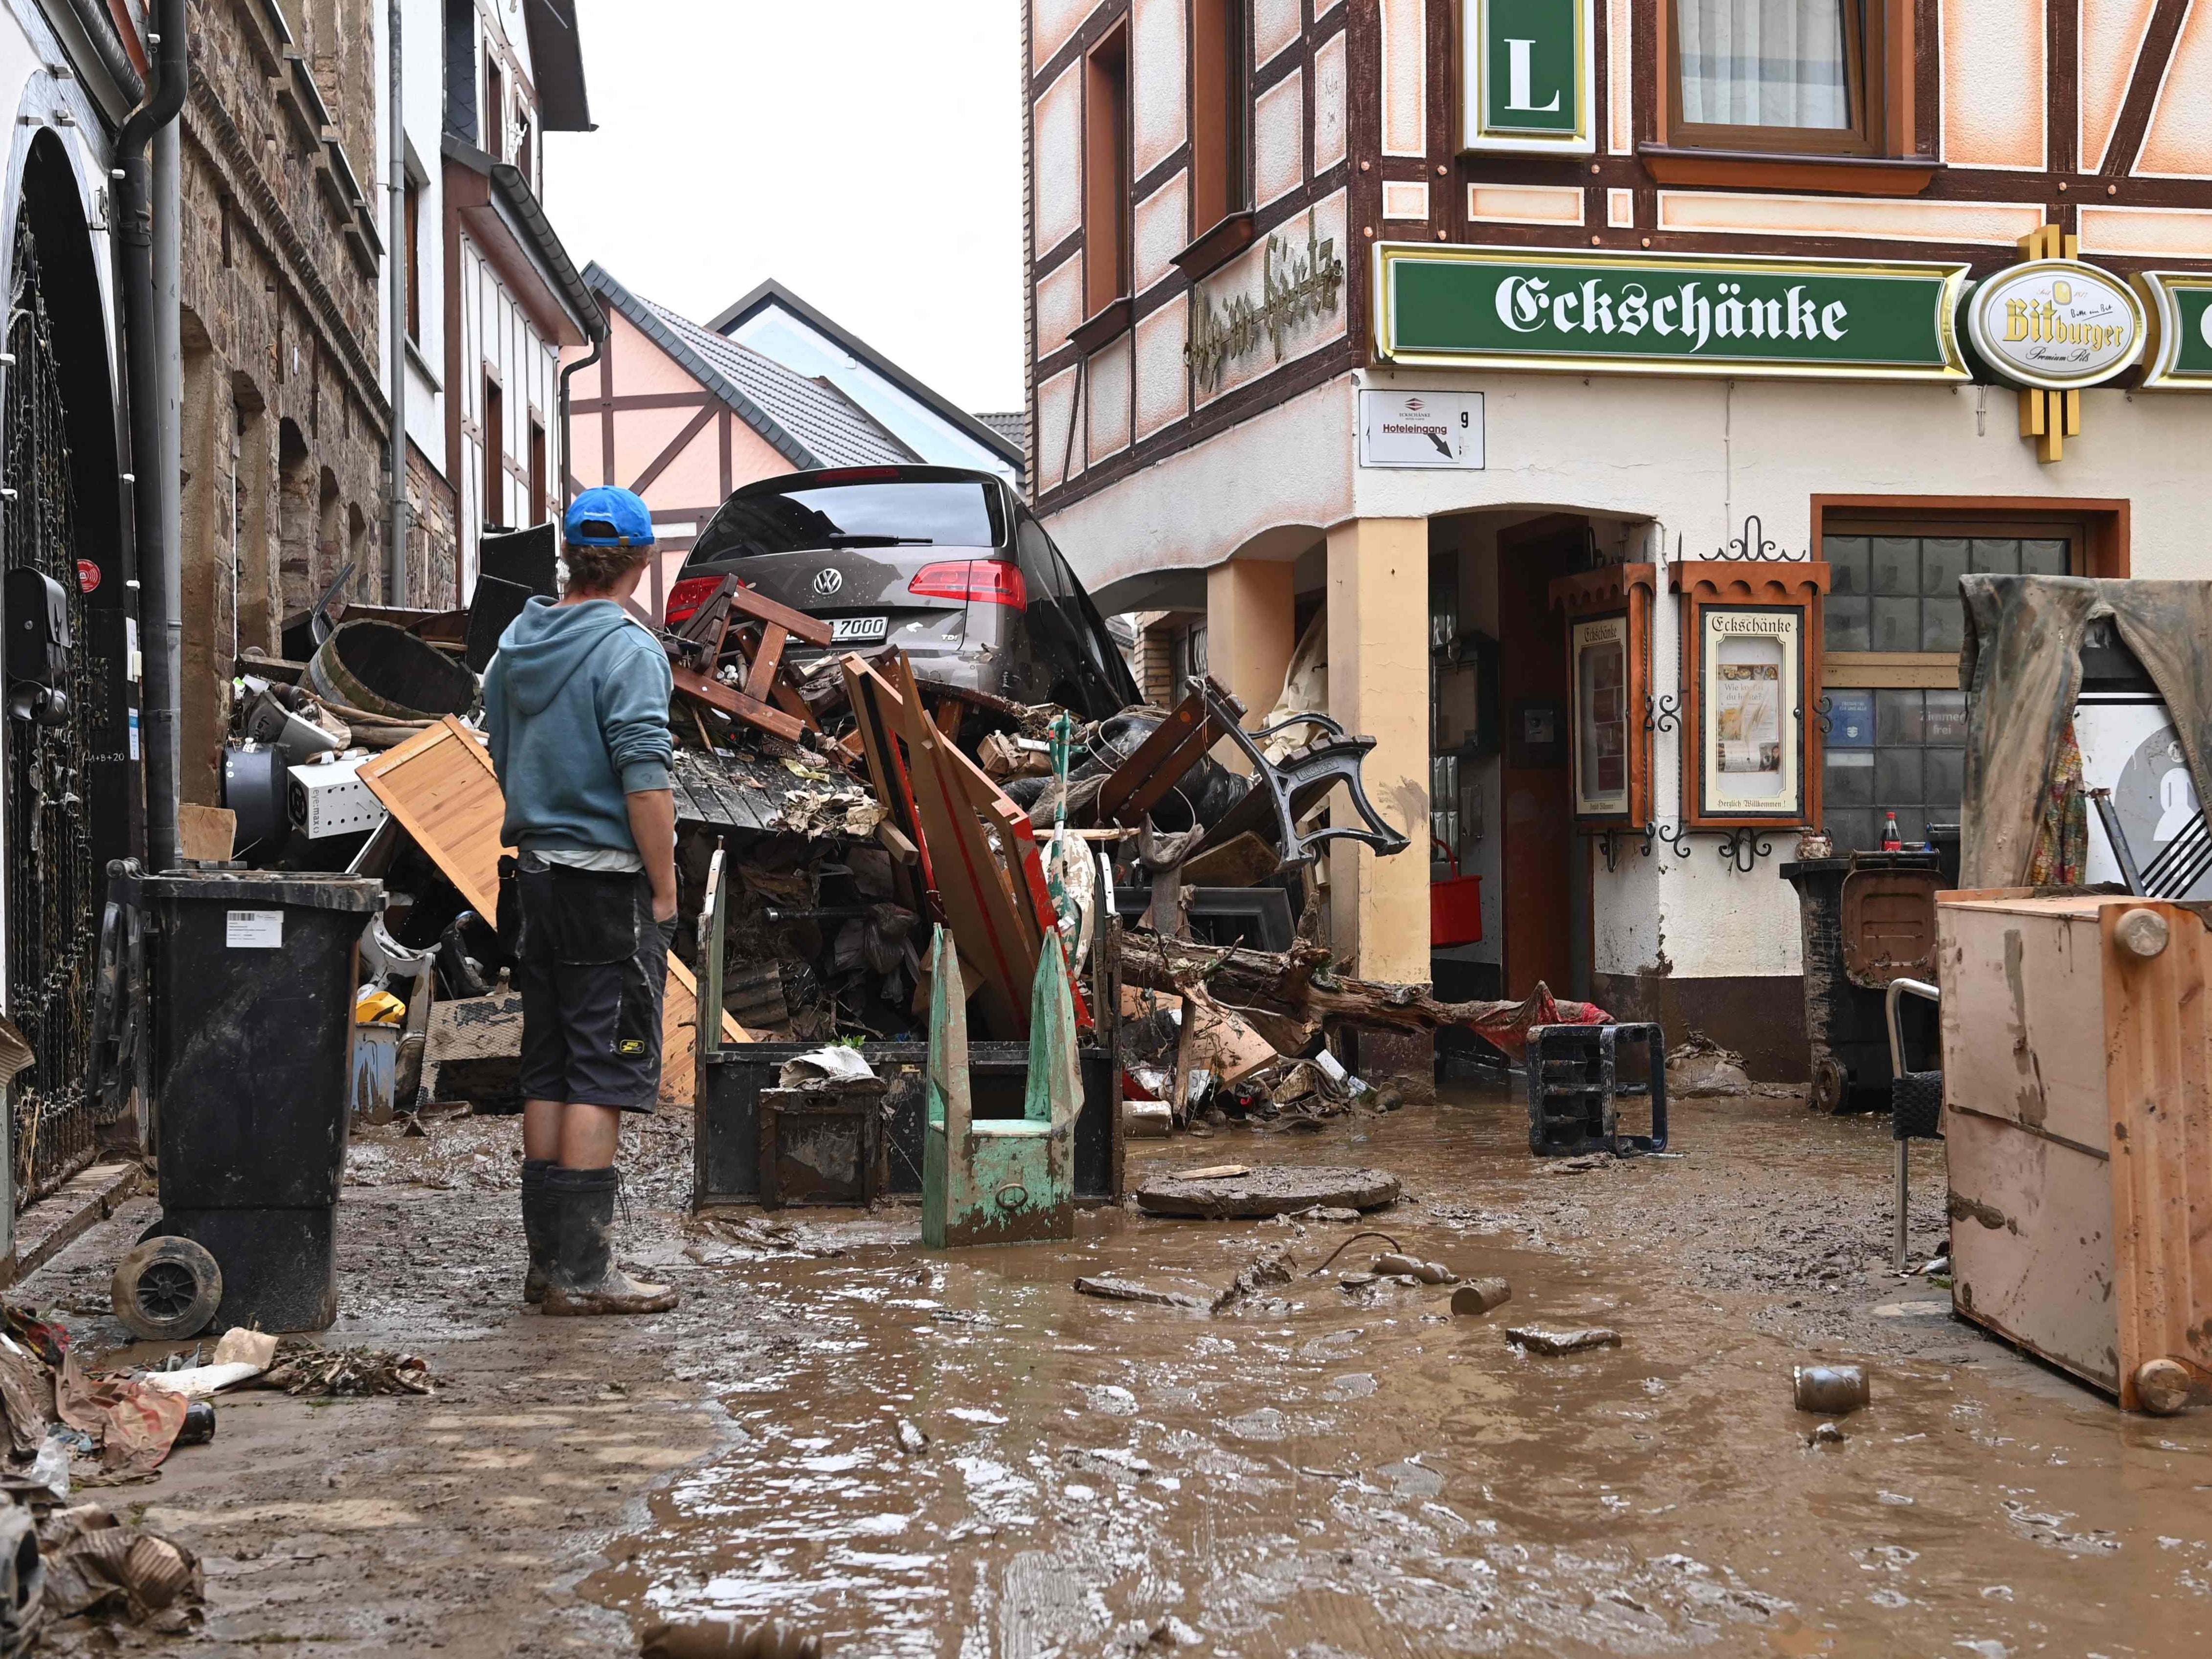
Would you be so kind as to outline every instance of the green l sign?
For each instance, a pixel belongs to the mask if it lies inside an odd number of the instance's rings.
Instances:
[[[1594,73],[1591,52],[1592,0],[1462,0],[1462,149],[1547,153],[1590,153],[1593,149]]]
[[[2143,358],[2142,390],[2212,391],[2212,273],[2146,270],[2132,278],[2150,319],[2150,337]]]
[[[1376,251],[1376,356],[1401,365],[1560,371],[1959,381],[1969,379],[1952,321],[1966,265],[1771,258],[1631,255],[1528,249],[1378,243]]]

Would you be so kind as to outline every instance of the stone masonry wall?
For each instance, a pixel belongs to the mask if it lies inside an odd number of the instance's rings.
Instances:
[[[182,786],[187,801],[219,799],[221,747],[229,721],[234,649],[277,652],[284,618],[307,609],[350,562],[347,598],[378,604],[387,598],[382,451],[388,422],[379,347],[381,194],[378,188],[370,0],[289,0],[289,47],[270,25],[269,0],[195,0],[191,14],[191,91],[182,116],[185,633]]]

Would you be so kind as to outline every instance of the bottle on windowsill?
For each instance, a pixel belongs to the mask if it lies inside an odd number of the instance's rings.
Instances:
[[[1901,835],[1893,811],[1887,812],[1881,848],[1885,852],[1900,852],[1903,848]]]

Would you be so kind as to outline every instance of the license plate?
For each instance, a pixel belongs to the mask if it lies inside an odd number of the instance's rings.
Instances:
[[[888,617],[879,615],[870,617],[854,617],[832,619],[833,643],[842,643],[881,641],[887,637]]]

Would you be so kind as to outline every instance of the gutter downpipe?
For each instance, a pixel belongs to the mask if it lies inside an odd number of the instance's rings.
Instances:
[[[572,499],[567,485],[572,475],[571,380],[577,373],[601,361],[609,326],[601,307],[602,327],[588,354],[564,368],[559,374],[559,422],[561,441],[559,495],[563,521]]]
[[[387,604],[403,608],[410,604],[407,549],[411,515],[406,488],[407,422],[407,306],[410,264],[406,244],[406,149],[402,47],[403,0],[390,0],[387,7],[390,150],[386,247],[389,324],[390,427],[386,465],[389,482]]]
[[[162,363],[155,288],[149,140],[179,114],[187,88],[185,0],[157,0],[149,45],[155,51],[155,70],[146,96],[127,118],[116,143],[116,168],[133,489],[133,528],[141,588],[139,602],[145,677],[142,694],[145,720],[146,847],[149,866],[157,872],[174,867],[177,857],[180,616],[179,549],[167,534],[165,496],[176,489],[173,467],[163,489]]]

